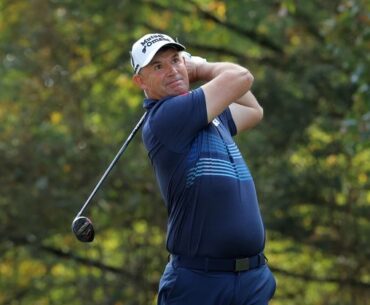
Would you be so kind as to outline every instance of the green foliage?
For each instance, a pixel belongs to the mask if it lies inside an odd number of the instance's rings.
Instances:
[[[88,213],[95,225],[97,235],[94,243],[86,245],[76,241],[70,230],[72,219],[143,112],[141,104],[143,95],[132,83],[128,52],[134,40],[146,32],[161,31],[178,37],[190,52],[216,61],[225,60],[235,61],[249,68],[255,76],[254,92],[264,108],[264,122],[254,130],[239,136],[237,140],[255,179],[268,236],[266,252],[278,282],[276,295],[271,304],[342,305],[368,304],[370,283],[369,247],[370,225],[370,146],[369,3],[363,0],[310,1],[270,0],[216,1],[212,0],[172,1],[141,1],[0,0],[0,141],[1,167],[0,218],[0,304],[73,304],[155,304],[157,285],[167,257],[165,246],[166,213],[144,148],[137,136],[98,193]]]

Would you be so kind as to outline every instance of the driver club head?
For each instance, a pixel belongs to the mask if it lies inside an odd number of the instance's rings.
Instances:
[[[82,242],[92,242],[94,239],[95,234],[94,231],[93,225],[90,219],[84,216],[79,216],[74,219],[72,223],[72,230],[74,233],[77,239]]]

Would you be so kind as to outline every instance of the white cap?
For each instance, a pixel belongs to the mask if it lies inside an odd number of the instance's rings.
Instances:
[[[149,64],[155,55],[162,47],[167,46],[171,46],[175,47],[179,51],[185,50],[185,47],[167,35],[159,33],[152,34],[148,34],[144,36],[138,40],[133,44],[132,49],[130,53],[131,57],[131,64],[134,70],[135,75],[139,70]]]

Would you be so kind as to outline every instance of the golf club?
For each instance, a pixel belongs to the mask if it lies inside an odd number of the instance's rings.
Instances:
[[[90,219],[81,215],[83,213],[102,184],[127,147],[143,123],[146,115],[146,112],[145,112],[124,143],[102,176],[90,195],[78,213],[75,217],[72,223],[72,230],[79,241],[84,242],[91,242],[94,240],[95,232],[92,223]]]

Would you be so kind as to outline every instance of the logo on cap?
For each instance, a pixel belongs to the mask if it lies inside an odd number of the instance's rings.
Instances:
[[[165,35],[159,34],[155,34],[147,38],[143,41],[141,43],[142,47],[143,45],[142,53],[145,54],[147,49],[147,47],[151,47],[154,44],[161,41],[166,41],[170,42],[172,41],[164,36]]]

